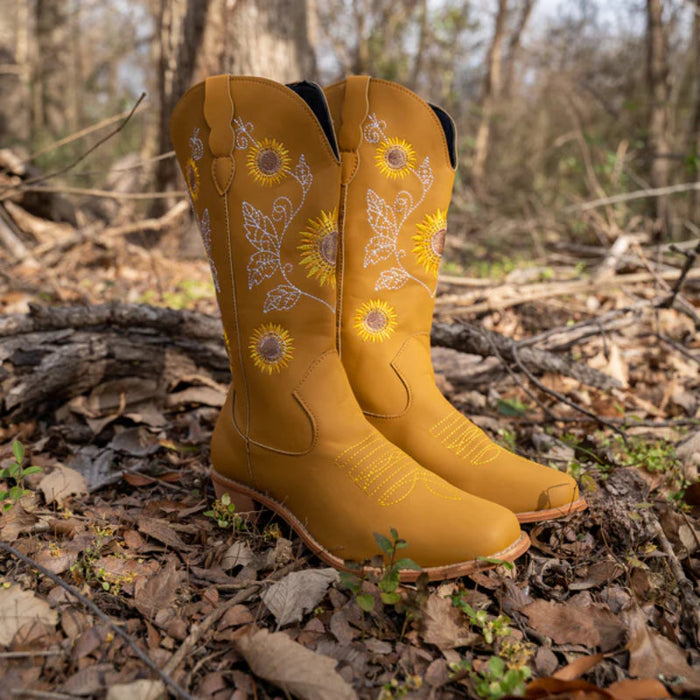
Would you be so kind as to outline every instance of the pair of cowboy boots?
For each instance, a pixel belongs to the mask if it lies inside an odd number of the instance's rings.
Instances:
[[[211,440],[212,477],[217,494],[228,493],[241,512],[263,504],[284,518],[321,560],[342,570],[348,560],[362,562],[380,553],[373,534],[395,530],[409,543],[405,551],[433,579],[460,577],[484,566],[484,559],[515,560],[530,544],[519,523],[558,517],[586,507],[573,478],[506,451],[451,406],[434,384],[429,335],[456,161],[455,127],[449,115],[397,84],[357,75],[325,89],[306,81],[285,86],[263,78],[214,76],[189,90],[176,106],[171,121],[171,136],[210,260],[231,368],[232,383]],[[401,578],[409,581],[417,572],[405,569]]]

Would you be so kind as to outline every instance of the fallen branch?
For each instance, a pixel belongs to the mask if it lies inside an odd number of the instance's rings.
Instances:
[[[486,357],[494,354],[493,348],[496,348],[501,356],[511,362],[517,362],[515,353],[525,366],[532,369],[556,373],[571,377],[590,386],[605,390],[622,387],[619,381],[597,370],[549,352],[527,347],[519,348],[517,342],[500,334],[485,330],[473,325],[465,323],[448,324],[444,323],[435,323],[432,328],[431,339],[434,345],[453,349]]]
[[[613,204],[640,199],[665,196],[670,194],[681,193],[700,190],[700,182],[680,184],[657,188],[648,188],[626,193],[605,197],[574,205],[565,208],[564,212],[581,211],[586,211],[608,205]]]

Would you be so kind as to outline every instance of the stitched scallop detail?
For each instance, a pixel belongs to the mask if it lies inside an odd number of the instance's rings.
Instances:
[[[434,495],[445,500],[456,501],[462,499],[461,492],[431,472],[421,467],[404,453],[379,435],[371,434],[359,442],[345,449],[335,460],[336,465],[360,488],[368,495],[374,498],[380,506],[389,506],[397,504],[409,497],[416,487],[421,485]]]
[[[491,441],[484,432],[457,412],[452,412],[430,428],[430,434],[435,438],[446,448],[465,461],[476,466],[486,464],[497,458],[503,448]]]

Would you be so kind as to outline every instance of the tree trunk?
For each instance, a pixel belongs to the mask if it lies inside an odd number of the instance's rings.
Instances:
[[[474,156],[472,171],[472,182],[477,193],[483,193],[486,161],[488,155],[491,124],[493,114],[494,104],[500,92],[501,86],[501,70],[502,48],[505,27],[508,11],[508,0],[499,0],[492,41],[488,51],[486,71],[484,80],[481,104],[481,118],[475,139]]]
[[[504,74],[502,94],[507,98],[511,97],[512,93],[516,67],[521,48],[521,39],[530,17],[536,0],[524,0],[518,20],[518,22],[509,39],[508,46],[508,50],[504,65]]]
[[[700,0],[696,0],[692,35],[694,63],[692,102],[689,123],[686,151],[692,158],[692,178],[697,179],[700,173]],[[693,190],[690,194],[688,214],[688,219],[693,222],[700,220],[700,192]]]
[[[663,0],[647,0],[647,77],[649,96],[648,135],[648,144],[650,155],[649,181],[652,188],[667,187],[670,177],[669,142],[668,129],[669,125],[668,104],[670,95],[669,80],[668,51],[662,16],[663,12]],[[662,196],[650,200],[654,222],[654,238],[660,242],[669,232],[669,197]]]

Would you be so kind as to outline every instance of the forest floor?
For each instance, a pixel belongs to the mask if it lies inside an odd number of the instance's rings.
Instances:
[[[499,698],[504,696],[602,698],[700,696],[700,611],[697,598],[700,579],[700,372],[700,282],[691,274],[672,308],[662,308],[683,265],[684,255],[667,250],[662,255],[636,244],[611,263],[606,249],[566,252],[508,270],[460,265],[460,252],[452,251],[449,273],[472,275],[461,283],[450,278],[440,288],[435,317],[443,321],[466,320],[533,346],[564,354],[616,378],[620,387],[603,391],[556,373],[526,372],[496,356],[484,358],[436,347],[434,356],[440,387],[456,406],[507,447],[576,476],[589,503],[587,511],[559,520],[525,526],[533,546],[514,566],[499,566],[456,581],[402,585],[393,596],[390,572],[359,581],[341,577],[314,558],[284,523],[266,511],[250,523],[215,498],[208,477],[210,436],[225,386],[192,374],[169,382],[170,400],[155,402],[126,380],[106,381],[85,395],[0,424],[0,469],[33,466],[0,521],[0,698],[158,698],[166,683],[171,697],[242,698]],[[46,243],[4,277],[0,291],[0,313],[26,313],[29,304],[82,304],[115,300],[215,312],[208,266],[199,253],[186,256],[168,233],[157,247],[143,247],[120,233],[70,241],[60,251]],[[108,460],[111,479],[95,479],[94,463]],[[16,484],[6,472],[5,487]]]

